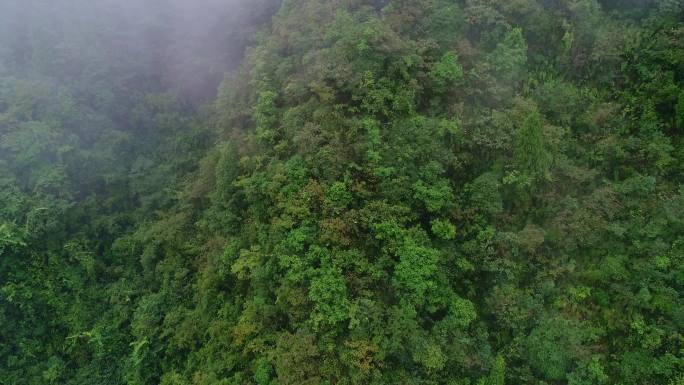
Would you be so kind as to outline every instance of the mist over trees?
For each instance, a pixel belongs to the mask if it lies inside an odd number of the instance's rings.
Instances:
[[[216,90],[225,73],[237,69],[245,49],[256,33],[270,18],[280,5],[280,0],[118,0],[60,0],[50,1],[28,0],[24,1],[4,1],[0,6],[0,20],[2,24],[3,68],[13,74],[21,73],[54,77],[66,82],[105,81],[110,86],[115,85],[131,87],[137,82],[144,81],[140,88],[148,91],[173,90],[192,101],[207,101],[215,96]]]
[[[96,0],[0,0],[0,384],[329,385],[429,384],[434,385],[684,385],[684,3],[678,0]]]

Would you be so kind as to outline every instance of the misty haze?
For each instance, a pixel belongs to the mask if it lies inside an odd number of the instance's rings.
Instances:
[[[0,385],[684,385],[684,0],[0,0]]]

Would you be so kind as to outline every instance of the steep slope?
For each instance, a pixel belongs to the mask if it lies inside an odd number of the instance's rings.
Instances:
[[[680,124],[682,89],[682,6],[674,2],[635,4],[615,11],[614,4],[585,1],[390,1],[285,1],[269,33],[252,52],[241,73],[226,81],[214,107],[213,121],[224,139],[204,160],[202,168],[185,192],[184,203],[154,227],[140,233],[139,245],[154,244],[159,256],[148,270],[159,286],[135,310],[136,337],[140,344],[156,343],[134,357],[153,366],[164,355],[162,383],[225,384],[452,384],[551,383],[590,384],[668,384],[681,372],[682,288],[682,150]]]
[[[223,81],[217,99],[198,115],[169,95],[147,92],[122,110],[132,112],[130,124],[102,129],[102,139],[92,148],[113,151],[122,140],[126,145],[108,161],[92,156],[68,122],[74,114],[46,92],[13,79],[0,97],[0,203],[0,339],[0,375],[13,384],[54,383],[163,384],[167,385],[274,384],[571,384],[680,385],[683,379],[684,281],[684,6],[678,1],[514,0],[287,0],[237,71]],[[85,164],[110,172],[75,173]],[[127,143],[121,131],[141,140]]]

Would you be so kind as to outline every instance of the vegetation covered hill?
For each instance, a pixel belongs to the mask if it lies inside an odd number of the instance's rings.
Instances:
[[[220,14],[250,27],[219,23],[204,34],[200,28],[183,42],[165,12],[127,6],[111,1],[60,0],[57,6],[31,1],[1,14],[0,55],[0,384],[316,385],[397,384],[445,385],[560,384],[683,385],[684,373],[684,4],[677,0],[302,0],[229,2]],[[229,55],[252,41],[242,65],[223,80],[215,100],[200,106],[217,69],[231,70]]]

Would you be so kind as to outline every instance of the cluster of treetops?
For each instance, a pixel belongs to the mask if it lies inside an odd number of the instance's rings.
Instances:
[[[154,12],[113,0],[25,1],[2,5],[0,29],[0,383],[11,385],[57,384],[168,385],[684,385],[684,1],[675,0],[285,0],[224,2],[225,21],[181,44],[193,46],[217,41],[180,64],[227,74],[214,97],[179,82],[172,52],[180,52],[162,2],[148,2]],[[235,49],[247,51],[238,66],[225,57]]]

